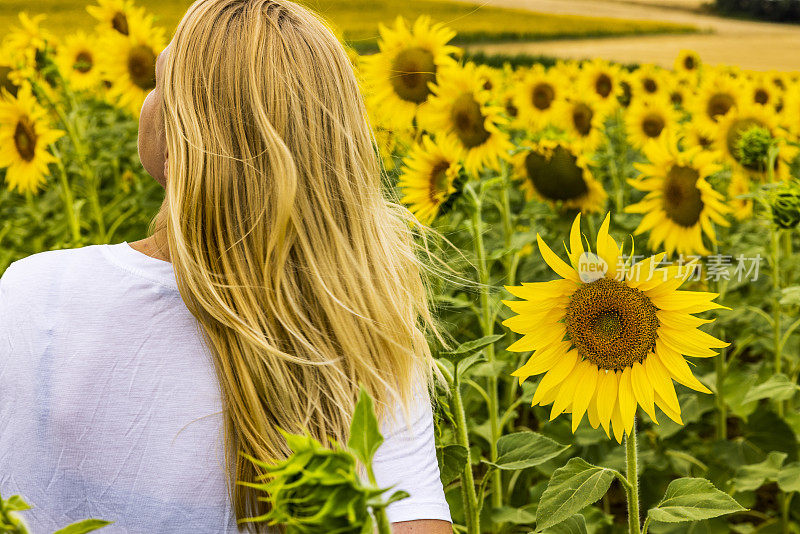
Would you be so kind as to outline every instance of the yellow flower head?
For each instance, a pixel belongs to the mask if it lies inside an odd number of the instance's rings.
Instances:
[[[634,188],[647,193],[641,202],[628,206],[625,212],[645,214],[634,234],[650,232],[648,246],[653,250],[663,245],[669,255],[676,251],[681,254],[711,254],[703,242],[703,233],[713,244],[717,241],[713,223],[728,227],[724,214],[731,210],[725,205],[723,195],[714,190],[706,180],[710,176],[721,170],[722,166],[717,163],[715,154],[696,147],[680,152],[674,138],[666,138],[661,142],[648,144],[644,151],[650,163],[633,165],[642,173],[637,179],[628,181]]]
[[[731,110],[735,108],[744,100],[741,80],[735,79],[726,73],[715,72],[703,80],[696,93],[687,104],[686,109],[691,113],[692,119],[706,135],[711,135],[716,129],[717,122]]]
[[[499,128],[507,123],[503,108],[492,100],[493,94],[485,88],[474,64],[469,63],[463,66],[453,66],[442,71],[439,83],[432,87],[434,93],[424,110],[420,112],[420,124],[437,135],[449,138],[450,142],[460,147],[464,154],[464,168],[469,173],[477,173],[485,167],[498,169],[501,160],[505,158],[512,147],[507,135]]]
[[[10,190],[16,190],[21,193],[38,191],[48,173],[48,164],[56,160],[48,150],[49,145],[62,136],[63,132],[49,127],[46,111],[40,107],[28,88],[22,88],[16,97],[10,97],[0,102],[0,168],[6,167],[5,179]]]
[[[698,72],[702,64],[699,54],[692,50],[681,50],[676,58],[674,66],[676,73],[685,75],[688,74],[693,75]]]
[[[525,142],[513,159],[515,174],[528,201],[536,199],[568,209],[578,209],[585,212],[601,212],[604,208],[607,195],[600,182],[595,179],[585,156],[568,142],[560,140],[543,139],[535,143]]]
[[[595,59],[583,63],[579,80],[579,87],[582,92],[584,91],[597,96],[601,104],[605,109],[614,108],[619,105],[618,98],[623,93],[621,69],[618,66],[601,59]]]
[[[438,23],[432,24],[429,16],[420,16],[410,28],[402,17],[398,17],[393,29],[380,25],[379,53],[361,58],[362,74],[367,103],[377,113],[380,124],[387,128],[409,128],[417,114],[432,94],[432,85],[440,82],[441,71],[443,67],[456,64],[453,56],[460,56],[460,48],[446,44],[455,36],[455,32]]]
[[[565,96],[565,78],[555,69],[546,70],[541,64],[535,64],[525,72],[521,79],[514,89],[513,101],[519,117],[520,121],[532,128],[537,129],[543,128],[553,120],[553,115],[556,103]]]
[[[625,113],[626,132],[629,140],[634,147],[641,149],[650,143],[667,137],[674,132],[678,124],[678,116],[673,107],[668,101],[660,98],[654,98],[650,99],[640,98],[631,103]]]
[[[460,160],[463,150],[451,139],[445,138],[435,141],[426,136],[419,145],[413,147],[406,159],[404,170],[397,185],[403,194],[401,201],[409,206],[410,211],[424,224],[429,224],[452,204],[458,190],[456,184],[461,168]]]
[[[60,47],[56,56],[56,63],[63,77],[67,79],[72,88],[78,90],[95,88],[100,82],[99,70],[97,64],[97,45],[96,40],[90,37],[83,32],[78,32],[66,38],[64,44]]]
[[[573,433],[585,415],[593,428],[601,427],[621,443],[624,433],[631,434],[638,405],[657,423],[656,405],[673,421],[682,425],[681,410],[672,380],[698,391],[711,393],[692,373],[683,356],[708,357],[717,355],[713,349],[729,345],[697,328],[710,321],[692,315],[723,306],[712,302],[717,293],[681,291],[677,288],[691,275],[694,265],[659,267],[663,253],[630,266],[622,262],[620,249],[609,233],[610,216],[606,217],[598,233],[595,252],[585,251],[579,214],[574,221],[570,235],[569,263],[562,261],[537,234],[539,249],[545,261],[561,278],[548,282],[524,283],[520,286],[506,286],[507,290],[522,301],[502,301],[517,314],[502,323],[523,336],[506,349],[513,352],[534,351],[528,362],[512,373],[521,383],[531,376],[544,374],[534,393],[532,405],[551,405],[550,420],[562,413],[571,412]]]

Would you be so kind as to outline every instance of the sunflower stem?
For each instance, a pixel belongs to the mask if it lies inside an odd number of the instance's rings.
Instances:
[[[630,486],[627,490],[628,518],[629,534],[641,534],[639,503],[638,464],[638,458],[636,420],[634,417],[633,427],[630,433],[626,435],[625,439],[626,449],[626,477]]]
[[[53,143],[51,149],[56,160],[56,165],[59,170],[59,180],[61,184],[67,218],[72,237],[72,244],[76,246],[81,242],[80,223],[79,217],[74,208],[74,198],[65,167],[60,153]]]
[[[377,530],[378,534],[392,534],[392,529],[390,524],[384,506],[379,508],[373,508],[373,514],[375,518],[376,522]]]
[[[472,217],[472,226],[479,282],[481,287],[480,301],[481,305],[481,314],[479,318],[484,336],[494,335],[494,320],[492,313],[490,299],[489,271],[483,237],[482,202],[481,197],[473,192],[472,197],[473,204]],[[490,460],[495,463],[497,459],[497,442],[500,436],[500,432],[498,412],[498,381],[495,373],[489,373],[487,390],[490,402],[488,409],[491,436],[490,443]],[[497,470],[492,473],[492,506],[496,508],[501,507],[503,500],[501,471]],[[490,365],[494,363],[495,359],[494,345],[490,344],[485,349],[485,355]]]
[[[480,534],[480,513],[477,496],[475,490],[475,483],[472,468],[471,455],[466,417],[460,390],[460,382],[456,376],[452,390],[455,412],[458,438],[459,444],[466,448],[466,461],[462,471],[461,482],[462,495],[464,503],[467,527],[468,534]]]
[[[716,398],[718,411],[717,430],[717,436],[719,440],[727,440],[727,419],[726,406],[722,391],[722,387],[725,379],[726,363],[726,349],[722,348],[719,355],[715,359],[716,383],[717,394]],[[724,329],[720,329],[720,339],[724,339]]]

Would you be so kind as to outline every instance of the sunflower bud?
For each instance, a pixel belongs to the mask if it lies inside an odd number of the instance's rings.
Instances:
[[[797,179],[781,184],[773,193],[770,200],[770,204],[773,222],[780,228],[787,229],[791,229],[800,224],[800,183]]]
[[[769,154],[769,150],[774,141],[769,130],[761,126],[752,126],[740,135],[736,142],[735,148],[738,159],[741,164],[747,167],[763,169],[767,167],[767,163]]]
[[[287,442],[292,450],[292,455],[283,461],[270,465],[248,457],[252,461],[264,469],[266,482],[247,485],[264,491],[271,509],[267,514],[256,518],[248,518],[244,521],[265,521],[272,525],[280,524],[285,525],[287,534],[309,534],[323,532],[342,534],[357,534],[373,531],[373,520],[368,509],[384,490],[363,485],[358,475],[356,460],[349,451],[327,449],[310,436],[286,435]]]

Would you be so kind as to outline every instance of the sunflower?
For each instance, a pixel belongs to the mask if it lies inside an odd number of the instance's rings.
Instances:
[[[569,265],[557,256],[537,234],[538,245],[546,263],[562,278],[548,282],[526,283],[520,286],[504,286],[512,294],[523,301],[502,301],[517,314],[502,323],[523,336],[506,349],[513,352],[536,351],[524,365],[512,373],[521,383],[530,376],[546,373],[537,386],[532,401],[533,406],[551,404],[550,420],[565,412],[571,412],[573,433],[585,414],[594,429],[601,425],[609,437],[611,430],[620,444],[625,433],[631,433],[638,404],[657,424],[656,405],[673,421],[682,425],[681,411],[672,380],[697,391],[711,393],[692,373],[683,355],[708,358],[717,354],[713,349],[729,345],[696,328],[711,321],[691,315],[723,306],[712,301],[718,294],[676,290],[693,271],[687,266],[657,267],[664,254],[651,257],[630,268],[619,264],[621,251],[609,232],[610,216],[606,217],[598,233],[596,255],[584,250],[579,213],[573,224],[570,238]],[[590,277],[591,266],[601,268],[600,273]]]
[[[443,67],[456,64],[453,55],[460,55],[460,49],[446,44],[455,36],[455,32],[438,23],[432,25],[429,16],[420,16],[410,29],[402,17],[397,18],[394,30],[380,24],[379,53],[362,58],[362,68],[366,94],[370,105],[381,113],[379,119],[386,128],[409,128],[420,109],[425,105],[432,93],[431,85],[441,82],[438,78]]]
[[[63,77],[68,80],[71,86],[76,90],[89,89],[97,86],[100,81],[99,73],[96,63],[97,42],[83,32],[78,32],[67,38],[64,43],[59,49],[56,56],[56,63]]]
[[[522,189],[528,201],[536,198],[569,209],[576,208],[585,212],[600,212],[604,207],[607,195],[600,182],[594,178],[585,156],[568,143],[562,140],[542,139],[536,143],[525,142],[518,153],[513,158],[515,177],[520,180]]]
[[[603,124],[608,109],[603,107],[598,98],[593,95],[587,93],[570,97],[559,101],[555,104],[553,125],[563,129],[574,141],[576,146],[579,150],[592,151],[599,145],[603,138]]]
[[[621,83],[622,79],[620,67],[601,59],[595,59],[583,63],[579,80],[579,85],[582,91],[587,91],[596,95],[603,107],[608,108],[619,106],[618,97],[624,92]]]
[[[666,88],[666,96],[668,101],[677,109],[682,109],[687,101],[691,98],[692,90],[692,81],[684,77],[672,77],[667,81]]]
[[[499,127],[508,121],[503,115],[504,109],[492,101],[492,93],[485,89],[474,64],[470,63],[463,66],[452,66],[443,71],[440,82],[432,87],[434,94],[425,109],[420,111],[420,123],[439,136],[449,137],[450,143],[460,147],[464,154],[464,166],[467,173],[476,174],[485,166],[498,169],[500,161],[513,146],[505,133],[500,131]]]
[[[696,122],[699,128],[708,135],[715,131],[718,120],[744,100],[741,82],[734,79],[726,74],[715,73],[702,82],[688,104],[687,109],[691,114],[692,120]]]
[[[514,90],[514,97],[513,104],[517,111],[520,119],[532,128],[537,129],[543,128],[553,119],[554,107],[559,98],[563,98],[565,92],[564,77],[555,69],[546,70],[541,64],[535,64],[526,72]]]
[[[27,81],[21,79],[20,74],[17,69],[15,60],[13,59],[12,54],[6,46],[0,46],[0,102],[5,95],[16,96],[21,87],[29,85]]]
[[[697,74],[702,64],[699,54],[697,52],[690,50],[681,50],[676,58],[674,66],[676,73],[680,75],[689,75],[693,76]]]
[[[690,121],[680,125],[680,128],[677,135],[681,140],[683,149],[698,147],[704,150],[713,150],[714,146],[714,136],[705,134],[705,131],[698,127],[694,121]]]
[[[112,81],[107,95],[110,100],[118,105],[127,109],[137,117],[146,96],[155,86],[155,67],[157,56],[165,46],[164,32],[147,24],[130,24],[129,29],[130,33],[126,36],[108,33],[101,41],[97,56],[97,61],[102,79]]]
[[[410,211],[424,224],[429,225],[437,215],[445,213],[451,206],[458,194],[458,180],[461,169],[460,158],[462,154],[461,148],[449,138],[434,141],[426,135],[420,143],[411,150],[406,158],[405,165],[397,185],[404,195],[401,201],[409,206]]]
[[[800,87],[793,86],[787,93],[779,116],[782,127],[790,133],[796,140],[800,139]]]
[[[678,117],[671,104],[659,98],[647,99],[636,99],[625,112],[625,122],[627,135],[630,142],[635,148],[642,149],[650,142],[663,139],[672,133],[678,124]]]
[[[57,46],[57,38],[49,32],[41,28],[40,24],[46,15],[41,14],[30,17],[25,11],[18,14],[20,26],[14,29],[6,38],[6,45],[8,49],[18,54],[31,54],[33,55],[46,49],[48,43],[52,46]]]
[[[651,64],[645,64],[640,67],[630,75],[629,79],[631,83],[632,99],[664,97],[667,85],[667,78],[662,69]]]
[[[778,126],[776,114],[766,107],[752,104],[747,105],[743,104],[731,110],[720,119],[717,126],[714,147],[731,166],[735,172],[743,172],[748,174],[750,178],[759,181],[765,181],[769,174],[763,163],[759,159],[747,158],[742,153],[743,136],[755,129],[761,130],[764,136],[779,140],[782,136]],[[779,146],[779,154],[775,164],[774,175],[777,180],[784,180],[790,177],[790,163],[796,154],[796,149],[780,141]]]
[[[131,34],[131,26],[148,25],[152,25],[152,18],[146,16],[145,8],[135,7],[132,0],[98,0],[98,5],[86,7],[88,13],[98,21],[97,29],[100,34],[111,32],[118,35],[127,36]]]
[[[770,107],[777,110],[783,91],[774,86],[765,75],[755,74],[751,79],[746,82],[743,88],[744,96],[744,101],[747,103]]]
[[[34,193],[38,191],[48,173],[48,164],[56,160],[48,151],[48,146],[63,135],[62,131],[51,128],[48,123],[46,111],[40,107],[29,89],[23,87],[16,96],[0,101],[0,168],[7,167],[5,179],[10,190],[15,189],[21,193],[29,192]]]
[[[734,218],[740,221],[751,218],[753,214],[753,199],[749,196],[751,192],[751,181],[749,177],[745,172],[732,172],[731,180],[728,187],[727,194]]]
[[[728,227],[724,214],[730,211],[725,205],[723,195],[714,190],[707,181],[708,177],[721,170],[722,166],[718,164],[714,153],[705,152],[699,146],[680,152],[674,138],[666,138],[658,143],[651,143],[646,146],[644,152],[649,162],[645,164],[633,164],[641,173],[640,178],[628,181],[635,189],[647,192],[641,202],[628,206],[625,212],[645,214],[635,232],[635,236],[650,231],[648,245],[652,250],[663,246],[670,255],[676,251],[680,254],[698,254],[707,255],[711,252],[703,245],[703,233],[714,244],[716,239],[713,223]]]

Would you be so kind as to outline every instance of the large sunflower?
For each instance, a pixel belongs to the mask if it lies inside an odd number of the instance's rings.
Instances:
[[[651,142],[663,139],[672,134],[678,125],[678,116],[671,104],[663,99],[657,98],[648,99],[640,98],[631,103],[625,114],[625,122],[628,139],[634,147],[641,149]]]
[[[744,101],[741,81],[733,78],[728,74],[716,72],[702,82],[686,107],[691,114],[692,120],[696,122],[698,127],[708,135],[715,130],[717,122],[732,109]]]
[[[155,66],[158,55],[165,46],[164,30],[145,24],[130,24],[129,29],[130,33],[126,36],[109,33],[105,35],[98,50],[97,59],[102,78],[111,82],[111,86],[107,94],[108,98],[118,105],[127,109],[137,117],[146,96],[155,86]]]
[[[439,83],[432,87],[434,94],[430,99],[427,106],[420,112],[420,122],[428,129],[448,138],[450,142],[463,149],[465,170],[470,173],[477,173],[485,166],[498,169],[500,160],[507,156],[507,152],[513,147],[506,134],[500,131],[499,126],[507,123],[503,107],[494,103],[491,92],[484,88],[484,82],[479,78],[475,65],[470,63],[463,66],[452,66],[443,71]]]
[[[95,39],[90,37],[83,32],[78,32],[66,38],[64,43],[59,49],[56,56],[56,63],[63,77],[68,80],[73,89],[80,90],[94,88],[100,83],[99,70],[97,66],[96,56],[97,44]]]
[[[698,147],[679,152],[674,139],[664,139],[661,143],[649,143],[643,151],[650,163],[633,165],[641,172],[640,178],[628,182],[636,189],[647,192],[641,202],[628,206],[625,212],[645,214],[636,230],[635,235],[650,232],[648,246],[653,250],[663,245],[669,255],[676,251],[680,254],[711,254],[702,242],[704,233],[713,244],[717,240],[712,222],[727,227],[728,223],[723,215],[730,211],[725,205],[723,195],[714,190],[706,180],[710,176],[721,170],[722,166],[718,164],[714,153],[707,152]]]
[[[48,146],[63,135],[62,131],[51,128],[48,123],[46,111],[39,106],[29,89],[24,88],[19,91],[18,96],[0,100],[0,168],[7,167],[5,179],[10,190],[16,190],[21,193],[38,191],[48,173],[48,164],[56,159],[48,152]]]
[[[438,78],[442,67],[455,64],[453,56],[460,54],[460,49],[446,44],[455,36],[455,32],[438,23],[432,25],[429,16],[420,16],[410,29],[402,17],[397,18],[394,30],[380,24],[379,53],[363,57],[361,63],[368,104],[379,113],[379,121],[387,128],[409,128],[420,109],[430,98],[432,85],[441,82]]]
[[[457,183],[461,166],[460,162],[461,148],[452,139],[444,138],[435,142],[431,138],[426,136],[419,145],[415,146],[406,157],[405,167],[397,185],[403,194],[401,201],[409,206],[410,211],[424,224],[430,224],[436,216],[448,210],[458,193]]]
[[[759,181],[767,181],[768,174],[767,170],[761,162],[744,160],[741,150],[744,135],[754,129],[761,129],[774,140],[782,137],[776,114],[767,107],[751,104],[741,104],[736,108],[732,109],[720,119],[717,126],[714,147],[732,167],[735,172],[745,173],[752,179]],[[790,175],[790,163],[798,151],[786,143],[779,142],[779,154],[775,162],[774,177],[778,180],[788,179]]]
[[[535,198],[570,209],[578,209],[585,212],[598,212],[603,210],[607,195],[600,182],[594,178],[585,156],[565,141],[543,139],[535,143],[526,142],[514,157],[515,177],[521,181],[521,187],[528,201]]]
[[[562,129],[572,138],[577,149],[584,151],[592,151],[603,141],[603,124],[609,108],[603,106],[598,97],[588,93],[579,94],[559,101],[555,104],[553,124]]]
[[[668,82],[668,78],[662,69],[652,64],[644,64],[632,73],[629,78],[631,85],[633,99],[646,98],[650,99],[659,97],[664,98]]]
[[[678,287],[693,271],[685,266],[657,267],[664,254],[648,258],[632,268],[618,265],[621,251],[609,232],[610,217],[606,217],[598,233],[596,255],[584,251],[579,214],[574,221],[570,237],[569,264],[560,259],[538,235],[539,248],[547,264],[562,278],[550,282],[526,283],[521,286],[505,286],[510,293],[524,301],[502,301],[517,314],[502,323],[523,336],[506,350],[517,352],[535,351],[526,364],[512,373],[522,382],[530,376],[545,373],[534,393],[532,405],[552,404],[550,419],[571,411],[573,433],[585,414],[593,428],[601,426],[621,443],[624,433],[631,433],[638,404],[657,423],[656,405],[674,422],[682,424],[681,409],[674,389],[673,380],[697,391],[711,393],[693,374],[683,356],[708,357],[716,355],[713,349],[729,345],[696,328],[711,321],[692,315],[722,306],[712,302],[717,293],[679,291]],[[588,276],[587,262],[603,269],[598,276]]]
[[[546,126],[553,118],[554,106],[559,99],[563,99],[565,91],[564,77],[555,69],[546,70],[541,64],[534,64],[525,74],[514,91],[514,105],[521,120],[534,129],[540,129]]]
[[[618,98],[623,92],[621,71],[620,67],[602,59],[593,59],[582,64],[579,82],[580,90],[588,92],[597,96],[601,105],[606,108],[612,108],[619,105]]]

